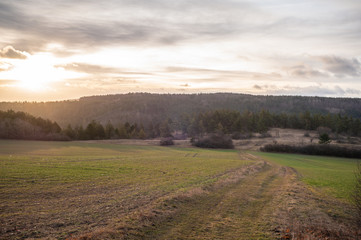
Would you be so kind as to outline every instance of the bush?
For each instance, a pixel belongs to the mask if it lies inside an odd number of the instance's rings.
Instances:
[[[174,143],[173,139],[169,137],[170,138],[162,138],[160,141],[160,146],[167,146],[174,145]]]
[[[335,156],[336,157],[357,158],[361,158],[361,150],[332,145],[312,145],[296,146],[280,144],[268,144],[261,148],[260,150],[266,152],[276,152],[291,153],[295,153],[313,155]]]
[[[358,226],[361,226],[361,166],[360,162],[358,162],[357,167],[357,169],[355,173],[356,181],[354,192],[352,195],[353,202],[356,209],[356,222]]]
[[[229,136],[219,133],[217,134],[211,134],[205,137],[193,141],[192,145],[197,147],[206,148],[218,148],[229,149],[233,149],[234,147],[232,140]]]
[[[328,134],[326,133],[324,133],[320,135],[319,138],[319,144],[328,144],[332,141],[331,140]]]

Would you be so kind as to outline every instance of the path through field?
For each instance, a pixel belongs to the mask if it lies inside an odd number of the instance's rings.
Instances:
[[[298,174],[294,169],[277,165],[257,158],[252,155],[244,153],[241,158],[250,158],[256,161],[255,165],[247,167],[233,176],[233,181],[216,184],[207,191],[200,194],[195,194],[170,200],[167,204],[176,209],[175,213],[142,229],[142,234],[125,235],[124,239],[353,239],[357,238],[351,219],[344,215],[345,208],[340,207],[336,200],[326,199],[320,199],[300,182]]]
[[[351,204],[344,199],[337,199],[314,187],[306,184],[299,172],[287,165],[287,161],[300,157],[291,156],[284,162],[279,162],[258,153],[240,152],[233,150],[211,150],[195,148],[124,145],[93,143],[77,143],[17,141],[0,141],[0,214],[0,240],[27,239],[97,240],[120,239],[268,239],[361,239],[361,234],[356,232],[356,227],[352,220],[353,212]],[[308,164],[322,164],[316,168],[324,171],[322,161],[315,158]],[[334,159],[339,165],[328,165],[341,167],[345,160]]]

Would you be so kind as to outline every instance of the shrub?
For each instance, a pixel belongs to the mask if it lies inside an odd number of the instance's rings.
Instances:
[[[218,148],[229,149],[233,149],[234,147],[232,140],[229,136],[219,133],[215,134],[211,134],[207,136],[194,141],[193,141],[192,145],[197,147],[206,148]]]
[[[160,141],[160,146],[167,146],[174,145],[174,142],[172,138],[168,137],[169,138],[162,138]]]
[[[326,133],[324,133],[320,135],[319,138],[319,143],[322,144],[327,144],[331,142],[331,140],[328,134]]]
[[[274,152],[293,153],[313,155],[335,156],[336,157],[357,158],[361,158],[361,149],[355,149],[332,145],[312,145],[296,146],[280,144],[268,144],[261,148],[260,150],[266,152]]]

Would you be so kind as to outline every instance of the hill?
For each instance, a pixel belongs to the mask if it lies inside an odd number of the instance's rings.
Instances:
[[[72,100],[52,102],[0,102],[0,110],[8,110],[21,111],[29,113],[35,116],[52,120],[57,122],[60,126],[64,127],[68,124],[77,125],[86,125],[93,119],[105,125],[109,120],[114,124],[123,123],[127,121],[139,123],[160,122],[169,117],[173,120],[177,121],[185,114],[191,114],[218,109],[223,109],[234,110],[242,112],[246,110],[253,112],[257,112],[263,109],[267,110],[272,113],[279,113],[296,114],[308,111],[312,114],[341,114],[356,118],[361,119],[361,98],[336,98],[314,97],[288,96],[260,96],[241,94],[226,93],[204,94],[161,94],[139,93],[131,93],[127,94],[123,94],[99,96],[83,97],[78,100]]]
[[[0,139],[17,139],[40,140],[65,140],[68,138],[61,133],[61,129],[58,124],[47,119],[37,118],[27,113],[21,112],[15,112],[11,110],[5,111],[0,111]]]

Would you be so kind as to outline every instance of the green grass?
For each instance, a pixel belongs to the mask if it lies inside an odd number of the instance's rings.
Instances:
[[[195,148],[124,145],[101,143],[77,142],[8,141],[7,141],[0,140],[0,221],[4,224],[0,232],[0,239],[19,239],[49,237],[64,239],[71,234],[81,233],[89,230],[89,226],[102,226],[106,225],[132,223],[132,216],[142,216],[142,211],[152,204],[156,205],[168,197],[181,196],[183,192],[205,186],[227,177],[225,173],[255,162],[243,157],[235,150],[211,150]],[[212,221],[222,229],[223,221],[218,224],[218,217],[230,210],[229,218],[239,217],[234,228],[258,218],[257,212],[264,203],[266,195],[271,199],[272,194],[279,184],[278,179],[272,186],[272,168],[231,186],[227,189],[220,189],[203,196],[193,199],[195,205],[179,202],[179,213],[189,214],[196,223],[203,219],[204,225],[200,225],[200,229],[207,229],[209,218],[216,216]],[[286,154],[254,153],[255,154],[275,163],[295,168],[302,175],[302,180],[311,186],[348,201],[354,179],[353,171],[357,160]],[[184,228],[193,227],[188,216],[174,221],[177,230],[178,221],[184,221]],[[252,203],[247,211],[240,207],[242,200],[245,204]],[[227,234],[228,225],[226,230],[221,229],[218,233]],[[271,184],[272,188],[265,188],[264,183]],[[213,213],[208,209],[214,209]],[[248,214],[250,218],[244,218]]]
[[[8,222],[6,229],[14,229],[14,223],[20,230],[16,232],[17,236],[22,238],[31,237],[36,238],[51,235],[57,238],[63,238],[61,234],[85,231],[90,223],[101,223],[106,219],[118,219],[120,213],[124,215],[129,214],[138,207],[155,199],[159,199],[170,194],[178,194],[194,188],[206,186],[224,177],[224,173],[231,170],[240,168],[253,162],[239,158],[237,150],[218,151],[192,148],[124,145],[101,143],[73,142],[11,141],[0,140],[0,211],[0,221],[11,219],[12,223]],[[49,230],[49,225],[56,224],[60,219],[65,226],[63,230]],[[38,229],[39,234],[32,233],[32,228]]]
[[[83,181],[118,181],[124,184],[135,184],[141,182],[152,183],[166,189],[184,187],[200,183],[217,174],[249,163],[239,159],[236,151],[217,151],[189,148],[176,148],[149,146],[133,146],[109,144],[46,142],[24,141],[0,141],[0,186],[6,189],[23,186],[32,186],[37,183],[43,185],[50,185]]]
[[[350,199],[350,194],[352,193],[355,181],[354,170],[355,172],[357,160],[353,159],[340,158],[292,154],[275,153],[253,152],[256,155],[275,163],[294,168],[301,176],[302,181],[303,181],[310,186],[317,189],[326,194],[330,194],[335,197],[349,201]]]

